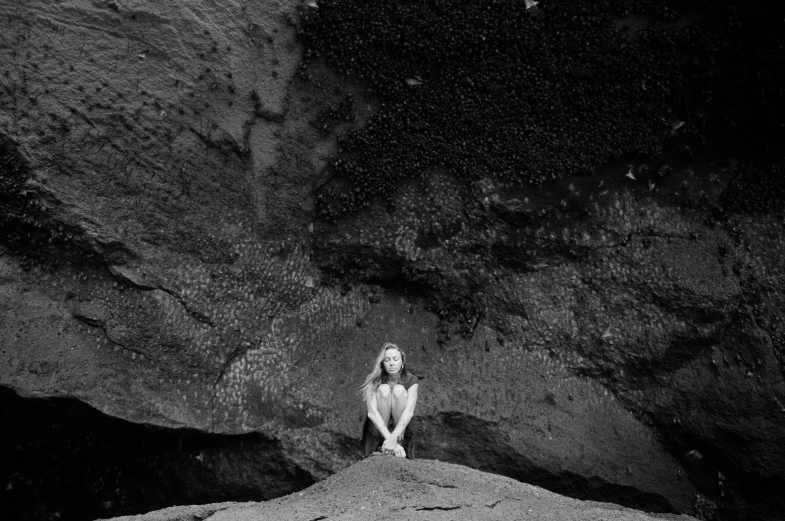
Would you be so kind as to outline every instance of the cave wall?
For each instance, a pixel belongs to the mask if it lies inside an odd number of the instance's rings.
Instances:
[[[319,480],[355,461],[362,409],[356,392],[379,345],[392,339],[406,349],[414,373],[423,378],[418,415],[421,455],[499,472],[577,497],[609,500],[653,510],[686,512],[707,501],[732,518],[766,517],[779,508],[778,488],[784,479],[782,346],[783,228],[782,215],[723,211],[723,200],[739,182],[739,169],[725,157],[658,170],[611,161],[590,175],[569,173],[541,185],[502,182],[485,176],[470,187],[443,169],[428,170],[422,181],[402,178],[388,198],[336,219],[320,213],[318,195],[339,184],[327,167],[347,127],[366,124],[381,104],[360,82],[340,76],[319,60],[309,65],[307,79],[298,74],[303,49],[297,37],[298,10],[293,2],[198,2],[183,6],[141,1],[2,2],[0,133],[7,192],[0,253],[0,385],[23,397],[76,399],[108,416],[163,429],[187,428],[214,435],[259,435],[279,446],[283,463]],[[330,116],[349,91],[354,97],[352,122]]]

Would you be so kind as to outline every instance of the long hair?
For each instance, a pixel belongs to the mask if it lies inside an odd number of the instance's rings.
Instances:
[[[387,341],[382,348],[377,357],[371,372],[366,378],[364,384],[359,388],[365,404],[367,404],[380,385],[386,381],[386,373],[383,368],[383,361],[387,350],[391,349],[395,349],[399,351],[401,355],[401,362],[402,362],[400,374],[403,380],[409,375],[406,366],[406,357],[404,351],[395,344]]]

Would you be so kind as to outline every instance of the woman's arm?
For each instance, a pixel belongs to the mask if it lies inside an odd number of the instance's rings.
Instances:
[[[391,434],[378,411],[376,393],[373,393],[367,405],[367,415],[368,417],[385,439],[389,438]]]
[[[407,401],[403,412],[399,421],[390,435],[396,440],[401,437],[412,418],[414,413],[418,397],[418,384],[416,383],[408,389]]]

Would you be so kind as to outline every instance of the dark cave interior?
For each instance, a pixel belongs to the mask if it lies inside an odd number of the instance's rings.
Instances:
[[[262,501],[300,490],[314,483],[311,476],[287,460],[278,443],[257,434],[231,436],[206,434],[187,429],[170,429],[136,424],[107,416],[75,399],[46,399],[24,398],[3,387],[0,391],[0,413],[3,419],[0,429],[0,474],[6,477],[0,493],[0,514],[7,520],[85,520],[141,513],[178,504],[199,504],[228,501]]]

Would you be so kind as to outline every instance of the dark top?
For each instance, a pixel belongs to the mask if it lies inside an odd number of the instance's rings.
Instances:
[[[406,375],[406,379],[402,379],[397,383],[404,387],[407,391],[414,384],[418,383],[419,379],[418,377],[410,373]],[[387,375],[385,372],[381,377],[381,383],[387,383]]]
[[[371,456],[384,443],[384,438],[367,415],[366,413],[363,426],[362,437],[360,443],[360,447],[363,451],[365,457]],[[405,450],[407,459],[414,459],[414,418],[411,419],[404,432],[402,446]],[[407,391],[413,385],[419,382],[419,378],[412,374],[408,374],[406,378],[402,378],[398,383],[404,387]],[[388,424],[388,430],[392,431],[394,427],[392,415]],[[387,383],[387,374],[382,374],[382,383]]]

